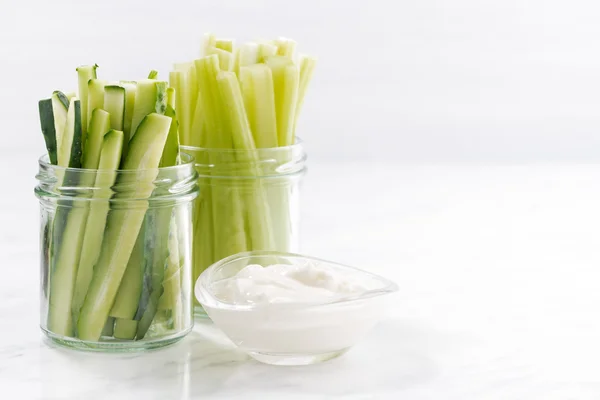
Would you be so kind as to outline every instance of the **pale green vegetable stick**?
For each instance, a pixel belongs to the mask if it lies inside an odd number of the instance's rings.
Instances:
[[[79,260],[71,310],[75,320],[79,318],[80,311],[92,279],[94,266],[102,249],[104,233],[107,215],[109,211],[109,200],[113,194],[112,186],[116,176],[116,171],[119,167],[124,137],[123,132],[112,130],[104,135],[100,133],[105,127],[105,119],[108,113],[95,109],[90,126],[90,140],[97,141],[96,137],[102,135],[101,150],[97,166],[99,171],[96,175],[94,187],[98,188],[94,192],[94,201],[90,201],[89,212],[85,229],[78,234],[82,238],[81,249],[81,256]]]
[[[256,64],[254,65],[241,67],[239,76],[244,100],[244,104],[247,114],[252,134],[257,148],[266,148],[277,147],[278,141],[275,102],[273,81],[271,69],[263,64]]]
[[[219,58],[219,62],[220,70],[227,71],[233,71],[234,65],[234,55],[230,52],[215,47],[211,47],[207,49],[208,55],[216,54]]]
[[[128,262],[130,257],[147,209],[147,202],[140,200],[139,208],[131,209],[115,209],[109,214],[100,256],[94,268],[94,274],[79,317],[78,326],[79,338],[86,340],[98,340],[105,322],[108,317]],[[135,174],[122,176],[119,181],[120,184],[136,183],[134,192],[120,193],[115,197],[143,199],[150,196],[154,188],[153,182],[158,173],[158,166],[169,131],[171,118],[154,113],[145,117],[140,124],[132,140],[128,155],[122,169],[138,170]]]
[[[280,38],[275,41],[275,45],[277,46],[277,54],[281,56],[286,56],[293,60],[297,43],[290,39],[284,38]]]
[[[78,95],[81,102],[82,137],[83,148],[85,146],[87,137],[88,125],[88,81],[91,79],[96,79],[97,77],[96,69],[99,67],[95,64],[90,66],[81,66],[76,69],[78,76]]]
[[[145,237],[146,239],[145,229],[141,228],[130,257],[112,308],[109,315],[116,318],[118,324],[119,319],[132,320],[135,316],[142,291],[143,285],[143,273],[146,261],[144,255]]]
[[[289,58],[281,56],[274,56],[267,59],[266,63],[271,68],[273,76],[277,118],[278,140],[279,146],[287,146],[293,144],[293,130],[297,100],[299,77],[299,73],[298,69]]]
[[[312,78],[316,64],[316,59],[312,57],[302,56],[300,62],[300,69],[299,84],[296,107],[294,123],[294,140],[295,138],[296,125],[297,123],[299,114],[304,101],[305,96],[308,85]]]
[[[123,145],[122,158],[121,162],[125,162],[124,161],[128,152],[129,144],[132,134],[132,122],[135,104],[137,88],[136,82],[128,81],[121,81],[121,85],[125,90],[126,94],[125,105],[125,111],[123,128],[124,136],[124,141]]]
[[[88,129],[91,119],[91,115],[94,109],[98,108],[103,110],[104,102],[104,89],[106,82],[101,80],[95,79],[90,79],[88,82],[88,92],[87,109],[87,117]]]
[[[167,83],[150,79],[138,81],[137,86],[136,100],[134,106],[130,139],[134,137],[138,127],[142,120],[148,115],[152,113],[164,114],[166,107],[166,95]]]
[[[215,40],[215,44],[214,46],[219,49],[220,49],[233,53],[234,45],[233,40],[229,39],[217,39]]]
[[[265,62],[266,59],[270,57],[275,56],[277,53],[277,48],[278,47],[273,44],[268,43],[264,42],[260,42],[262,43],[258,43],[259,49],[259,62]]]
[[[250,150],[247,160],[236,160],[240,162],[245,162],[249,164],[247,174],[251,176],[260,176],[260,171],[257,164],[258,158],[252,150],[256,149],[244,107],[244,102],[236,75],[232,72],[219,72],[217,79],[220,91],[229,114],[234,149]],[[274,245],[274,239],[270,228],[271,224],[269,209],[261,183],[257,182],[250,191],[243,194],[247,210],[246,215],[248,219],[249,231],[248,233],[251,239],[251,248],[257,250],[272,250]]]

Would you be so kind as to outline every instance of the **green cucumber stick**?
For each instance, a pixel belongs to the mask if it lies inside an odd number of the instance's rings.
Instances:
[[[176,166],[179,162],[179,147],[180,143],[179,136],[179,123],[176,114],[175,107],[176,103],[175,96],[175,89],[171,88],[167,88],[167,105],[165,115],[173,119],[170,128],[170,129],[166,144],[161,158],[160,167]]]
[[[111,129],[123,131],[124,127],[126,103],[126,91],[124,87],[115,85],[106,85],[104,89],[105,90],[104,97],[104,108],[110,115],[110,121]]]
[[[115,300],[109,315],[116,318],[118,323],[119,319],[132,320],[136,313],[143,288],[143,273],[146,263],[144,249],[146,238],[146,230],[142,227],[139,233],[127,265],[126,270],[121,281]]]
[[[118,289],[125,271],[148,207],[147,201],[138,200],[138,208],[114,209],[108,216],[102,248],[98,261],[94,267],[93,276],[80,315],[78,323],[78,332],[81,339],[94,341],[98,339],[114,302]],[[123,165],[123,169],[143,171],[138,174],[122,175],[118,183],[136,187],[134,191],[118,193],[114,200],[133,198],[138,199],[149,198],[154,188],[153,182],[158,174],[158,166],[169,131],[171,118],[156,113],[152,113],[143,119],[130,143],[129,152]]]
[[[165,82],[148,79],[137,82],[137,87],[136,100],[134,105],[134,109],[132,117],[132,122],[130,140],[134,137],[141,122],[146,116],[152,113],[164,114],[166,109],[166,95],[167,83]]]
[[[99,67],[95,64],[91,65],[81,66],[76,69],[78,77],[78,95],[81,102],[82,137],[83,148],[86,144],[88,126],[88,81],[91,79],[96,79],[97,77],[96,69]]]
[[[316,59],[312,57],[306,56],[302,56],[300,60],[299,84],[298,91],[297,100],[294,123],[293,134],[293,139],[292,143],[296,142],[295,141],[295,132],[299,114],[303,105],[306,92],[308,85],[312,78],[316,64]]]
[[[248,159],[235,161],[248,163],[248,169],[247,174],[251,176],[261,176],[258,164],[258,157],[254,151],[256,149],[244,107],[244,101],[236,75],[232,72],[220,72],[217,79],[221,95],[228,110],[231,123],[232,140],[234,149],[248,150]],[[246,190],[242,193],[244,200],[249,228],[247,233],[250,238],[251,245],[253,250],[272,250],[274,246],[274,240],[271,228],[272,225],[266,196],[262,187],[262,183],[259,181],[251,187],[250,191]]]
[[[138,321],[129,319],[116,318],[115,320],[113,336],[118,339],[131,340],[135,338],[138,325]]]
[[[277,147],[278,142],[274,91],[272,74],[270,68],[263,64],[256,64],[254,65],[241,67],[239,77],[244,100],[244,106],[247,113],[251,131],[257,148],[268,148]]]
[[[123,129],[124,135],[124,139],[122,155],[122,161],[123,163],[128,152],[129,142],[132,136],[132,121],[135,103],[136,96],[137,86],[136,82],[126,81],[122,81],[121,85],[125,90],[126,94],[125,105],[125,111]]]
[[[146,251],[149,255],[149,269],[151,286],[150,287],[150,295],[144,311],[138,323],[137,338],[141,339],[144,337],[154,318],[158,309],[159,300],[162,295],[164,290],[163,283],[169,250],[168,247],[168,238],[170,222],[172,208],[163,207],[150,209],[147,214],[147,231],[150,237],[146,239]]]
[[[89,129],[89,124],[91,121],[91,115],[94,109],[98,108],[103,110],[104,106],[104,89],[106,82],[101,80],[92,78],[87,83],[88,87],[87,92],[88,96],[87,105],[87,115],[88,131]]]
[[[267,65],[271,68],[273,76],[275,100],[277,117],[278,141],[279,146],[287,146],[292,144],[293,136],[293,129],[297,100],[299,77],[299,72],[297,67],[288,57],[280,56],[269,57],[266,61]]]
[[[88,209],[83,202],[75,200],[62,207],[61,203],[56,211],[55,224],[65,224],[59,227],[54,226],[53,230],[50,286],[47,329],[59,335],[72,336],[73,332],[73,322],[71,312],[71,304],[78,264],[80,255],[82,238],[80,234],[85,225]],[[81,124],[80,101],[72,97],[67,115],[61,145],[58,151],[58,165],[64,167],[81,168]]]
[[[87,169],[97,169],[98,167],[104,136],[110,129],[110,114],[105,110],[97,108],[92,111],[91,118],[89,125],[88,136],[87,140],[88,144],[82,156],[82,168]]]
[[[178,228],[174,214],[170,222],[170,231],[168,239],[168,257],[166,261],[166,266],[162,285],[164,290],[158,302],[158,310],[170,309],[174,327],[176,329],[181,329],[183,324],[183,307],[181,272],[178,237]]]
[[[114,318],[109,317],[106,322],[101,334],[101,336],[108,337],[112,337],[114,332],[115,320]]]
[[[103,234],[105,229],[106,219],[110,208],[109,201],[113,194],[112,187],[115,181],[117,170],[119,166],[124,136],[120,131],[111,130],[105,134],[101,133],[105,128],[109,118],[103,110],[96,109],[92,117],[89,134],[90,142],[87,151],[91,151],[91,144],[95,142],[97,136],[102,136],[101,150],[97,164],[98,172],[95,177],[94,187],[98,188],[94,192],[94,201],[90,201],[89,213],[83,234],[77,233],[83,238],[81,246],[81,256],[79,260],[71,310],[75,320],[80,319],[80,310],[83,304],[93,275],[93,271],[103,245]]]
[[[174,88],[175,92],[175,102],[176,107],[172,107],[177,114],[179,129],[179,134],[181,143],[188,144],[190,143],[190,132],[191,124],[190,120],[193,115],[189,112],[190,94],[190,89],[187,84],[186,73],[181,71],[171,71],[169,75],[169,82],[170,88]],[[167,92],[167,103],[168,101],[168,94]]]

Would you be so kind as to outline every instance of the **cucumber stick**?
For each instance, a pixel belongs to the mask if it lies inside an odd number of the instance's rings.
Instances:
[[[123,131],[124,127],[125,112],[126,106],[126,91],[124,87],[113,85],[108,85],[104,87],[104,108],[110,115],[110,128],[116,130]]]
[[[97,167],[99,171],[96,175],[94,187],[99,188],[94,191],[94,201],[90,202],[89,211],[81,245],[81,253],[78,266],[71,310],[75,320],[79,317],[79,313],[85,298],[92,277],[94,265],[97,261],[102,243],[109,206],[109,200],[113,194],[112,187],[115,181],[116,175],[120,162],[124,136],[120,131],[111,130],[102,137],[99,160]],[[95,125],[93,122],[90,126],[90,139],[87,151],[92,151],[91,145],[96,141]],[[92,122],[97,114],[104,111],[96,109]],[[104,114],[100,114],[104,119],[108,118]]]
[[[109,214],[104,235],[100,256],[93,270],[93,277],[83,304],[78,321],[78,334],[81,339],[94,341],[99,339],[104,324],[108,317],[145,216],[147,205],[140,201],[139,207],[132,209],[115,209]],[[122,169],[142,170],[141,174],[124,175],[119,179],[119,183],[127,184],[136,182],[135,190],[131,192],[118,193],[114,198],[133,198],[140,199],[149,197],[153,189],[153,182],[158,172],[157,168],[167,139],[172,118],[153,113],[144,118],[137,128],[134,136],[130,143],[129,151]]]
[[[119,319],[132,320],[136,313],[138,307],[143,285],[143,273],[146,261],[144,252],[145,234],[145,229],[141,228],[139,233],[120,285],[113,305],[109,314],[111,316]]]
[[[72,168],[81,168],[82,144],[82,132],[81,117],[80,100],[74,97],[70,101],[69,108],[67,112],[67,116],[63,133],[58,144],[59,144],[57,157],[58,165],[60,166]]]
[[[63,212],[60,207],[56,212],[62,216],[58,219],[67,218],[62,229],[54,229],[54,235],[60,235],[59,240],[53,240],[53,247],[58,244],[57,249],[53,250],[52,261],[53,268],[51,272],[48,317],[48,329],[57,335],[72,336],[74,327],[71,312],[71,306],[81,248],[82,238],[81,233],[84,228],[88,213],[88,208],[74,200],[69,214]],[[81,125],[80,102],[76,98],[72,98],[70,104],[58,154],[58,166],[77,168],[81,167]]]
[[[99,67],[96,65],[92,65],[90,66],[81,66],[77,68],[78,80],[78,95],[81,102],[82,135],[82,142],[84,147],[85,147],[87,140],[88,123],[91,121],[88,118],[88,83],[90,79],[97,79],[96,69]]]
[[[104,102],[104,89],[106,82],[102,80],[96,79],[90,79],[88,82],[88,94],[87,113],[88,129],[91,119],[91,115],[94,109],[98,108],[103,110]]]
[[[165,113],[165,115],[172,118],[172,122],[166,144],[161,158],[160,167],[174,166],[178,164],[179,156],[179,147],[180,143],[179,136],[179,123],[176,116],[175,107],[175,90],[172,88],[167,88],[167,107]]]
[[[167,82],[146,79],[137,83],[137,90],[133,113],[130,140],[134,137],[141,122],[146,116],[152,113],[164,114],[166,109],[166,96]]]
[[[118,339],[130,340],[134,339],[137,331],[138,321],[129,319],[116,318],[114,328],[114,337]]]
[[[109,113],[101,109],[95,109],[92,113],[88,133],[86,149],[83,153],[82,160],[82,168],[87,169],[97,169],[101,153],[104,136],[110,129],[110,117]]]

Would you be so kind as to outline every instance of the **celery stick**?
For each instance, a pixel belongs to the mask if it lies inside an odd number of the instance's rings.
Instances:
[[[275,41],[275,45],[277,46],[277,55],[284,56],[288,57],[293,60],[297,43],[290,39],[284,38],[280,38]]]
[[[88,129],[89,131],[89,124],[91,120],[91,115],[94,109],[98,108],[102,109],[104,105],[104,89],[106,82],[101,80],[95,79],[89,79],[88,84],[87,116]]]
[[[303,104],[306,92],[308,85],[312,78],[316,64],[316,59],[312,57],[302,56],[300,62],[299,85],[298,91],[296,108],[294,121],[293,136],[292,144],[295,142],[295,132],[299,114]]]
[[[146,79],[138,82],[137,85],[136,99],[133,113],[130,140],[134,137],[141,122],[146,116],[152,113],[164,114],[166,107],[166,95],[167,83],[160,81]]]
[[[259,44],[251,42],[250,43],[246,43],[239,47],[238,51],[235,58],[235,72],[239,74],[241,66],[243,67],[256,64],[260,62],[259,57]]]
[[[293,144],[293,129],[295,117],[298,89],[299,73],[298,69],[288,57],[276,56],[267,58],[267,65],[271,68],[273,76],[277,118],[278,138],[279,146],[287,146]]]
[[[161,158],[160,167],[174,166],[178,164],[179,160],[179,132],[178,134],[179,125],[175,110],[175,89],[171,88],[167,88],[167,107],[165,113],[165,115],[172,118],[170,129],[166,144]]]
[[[151,70],[149,74],[147,79],[158,79],[158,71],[154,70]]]
[[[129,320],[133,319],[136,313],[142,292],[143,280],[143,273],[146,261],[144,256],[145,234],[145,229],[141,228],[137,238],[120,285],[113,305],[109,314],[112,317]]]
[[[194,62],[183,63],[175,64],[175,70],[180,71],[184,74],[182,77],[182,82],[183,88],[187,95],[187,99],[183,101],[178,101],[179,106],[185,108],[179,112],[181,114],[185,113],[190,116],[186,118],[188,123],[187,133],[187,137],[181,137],[182,144],[198,146],[197,144],[192,142],[196,133],[192,128],[194,121],[195,110],[196,108],[198,96],[198,90],[195,66]],[[177,88],[174,89],[178,92]]]
[[[235,74],[231,72],[220,72],[217,78],[220,91],[229,112],[229,117],[231,124],[233,143],[235,149],[241,149],[250,150],[247,160],[236,160],[240,162],[249,162],[248,174],[259,177],[260,173],[257,163],[257,156],[250,151],[256,149],[250,129],[244,107],[243,97]],[[273,248],[274,239],[271,230],[271,221],[268,206],[262,184],[258,182],[252,186],[250,192],[243,192],[245,202],[252,248],[256,250],[269,250]]]
[[[109,317],[106,322],[101,334],[101,336],[109,337],[113,336],[115,323],[115,319],[110,317]]]
[[[96,70],[99,66],[95,64],[91,66],[81,66],[76,69],[78,76],[78,96],[81,101],[81,109],[82,131],[82,139],[83,147],[85,147],[86,143],[88,127],[88,81],[91,79],[96,79],[97,77]]]
[[[219,259],[235,253],[247,250],[242,206],[240,197],[237,188],[233,188],[228,184],[221,185],[219,179],[215,179],[211,189],[213,213],[212,211],[214,233],[213,252],[215,259]],[[217,76],[219,72],[218,59],[215,54],[195,61],[198,86],[202,89],[198,98],[203,111],[207,135],[206,148],[232,148],[233,144],[230,132],[229,121],[226,106],[223,102],[217,80]],[[223,160],[216,159],[209,162],[219,163]]]
[[[251,66],[241,67],[239,76],[244,98],[244,103],[254,140],[257,148],[266,148],[277,147],[278,142],[274,91],[272,75],[270,68],[263,64],[256,64]]]
[[[217,40],[215,35],[211,33],[206,33],[204,36],[200,55],[203,57],[209,55],[208,50],[209,48],[214,47],[216,46],[216,42]]]
[[[116,170],[119,166],[124,136],[120,131],[111,130],[104,136],[98,166],[98,172],[95,178],[95,184],[94,201],[90,202],[89,211],[85,228],[78,231],[78,236],[82,238],[81,249],[81,256],[78,260],[79,264],[76,277],[71,310],[75,320],[77,320],[92,278],[94,268],[103,244],[103,234],[109,209],[109,200],[113,193],[112,187],[116,176]],[[91,138],[97,134],[92,128],[89,133]],[[94,128],[94,123],[89,127]]]
[[[269,43],[261,42],[262,43],[258,43],[259,51],[259,62],[265,62],[269,57],[276,56],[277,52],[277,46],[274,45]]]
[[[122,209],[113,209],[108,218],[101,252],[98,261],[94,267],[93,278],[88,290],[80,315],[78,323],[79,338],[86,340],[97,340],[113,304],[129,259],[146,213],[148,203],[140,200],[138,208]],[[119,193],[114,197],[126,199],[131,198],[141,199],[149,197],[153,190],[153,182],[158,173],[157,169],[169,131],[171,118],[153,113],[144,118],[140,124],[132,140],[128,155],[122,169],[141,170],[141,174],[124,175],[120,177],[119,184],[130,184],[135,183],[135,189],[130,192]]]
[[[220,69],[224,71],[233,71],[234,63],[234,58],[233,54],[229,52],[215,47],[212,47],[207,50],[209,55],[214,54],[218,56]]]
[[[129,340],[134,339],[137,331],[138,321],[129,319],[116,318],[115,320],[113,336],[118,339]]]
[[[229,39],[216,39],[215,42],[214,46],[219,49],[221,49],[227,51],[231,53],[233,52],[233,40]]]

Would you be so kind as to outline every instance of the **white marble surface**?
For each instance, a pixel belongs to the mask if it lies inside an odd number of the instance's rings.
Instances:
[[[190,398],[245,399],[600,399],[600,251],[600,165],[532,166],[436,166],[312,164],[304,189],[304,252],[370,269],[396,280],[402,289],[392,300],[389,317],[347,355],[324,364],[306,367],[275,367],[259,364],[240,353],[210,324],[200,324],[185,340],[167,349],[136,355],[87,354],[53,347],[44,342],[38,327],[38,208],[33,193],[35,166],[34,155],[3,152],[0,163],[4,186],[0,202],[0,249],[4,259],[0,284],[0,399],[186,399]],[[9,169],[9,165],[23,165],[23,159],[28,159],[25,167]]]

